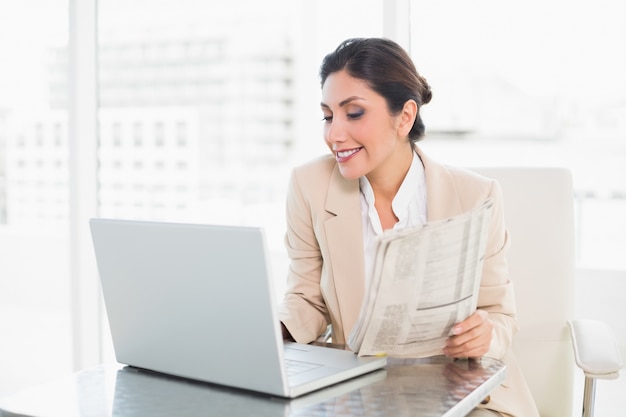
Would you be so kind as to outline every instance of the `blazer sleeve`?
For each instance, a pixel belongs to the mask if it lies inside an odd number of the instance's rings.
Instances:
[[[319,244],[314,229],[314,210],[311,206],[311,201],[303,190],[311,189],[300,183],[307,180],[300,178],[298,170],[294,170],[291,175],[287,191],[286,210],[287,231],[285,237],[285,244],[290,263],[288,271],[285,295],[279,306],[279,319],[286,327],[297,343],[309,343],[325,332],[330,321],[320,284],[323,262]]]
[[[490,349],[486,356],[501,358],[505,355],[511,344],[513,336],[518,331],[518,323],[516,317],[516,308],[513,284],[508,278],[508,269],[506,257],[510,244],[509,235],[506,229],[503,208],[503,201],[502,192],[498,182],[491,180],[490,196],[494,203],[488,239],[478,300],[478,308],[487,311],[494,325],[493,336]]]

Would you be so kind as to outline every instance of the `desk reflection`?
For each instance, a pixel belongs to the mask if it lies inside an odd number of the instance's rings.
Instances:
[[[503,380],[505,370],[502,362],[487,358],[477,361],[456,361],[443,357],[420,359],[390,359],[385,369],[349,380],[292,400],[248,392],[151,372],[130,367],[102,366],[77,373],[71,378],[0,400],[0,416],[34,416],[38,417],[59,416],[69,417],[80,416],[126,417],[131,416],[218,416],[233,417],[248,416],[271,417],[298,416],[317,417],[363,416],[372,417],[393,415],[399,417],[418,416],[422,417],[465,416]]]
[[[301,410],[303,411],[314,405],[353,395],[368,385],[386,380],[387,371],[383,369],[314,392],[292,400],[223,387],[154,373],[129,367],[117,370],[112,415],[117,416],[174,415],[182,417],[203,415],[210,416],[255,416],[264,417],[289,416]],[[312,415],[306,412],[301,415]]]

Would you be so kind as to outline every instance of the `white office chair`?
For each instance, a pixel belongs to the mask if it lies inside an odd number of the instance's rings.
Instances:
[[[595,321],[574,320],[575,244],[573,187],[571,173],[563,168],[504,167],[500,168],[475,168],[474,170],[499,182],[503,190],[505,219],[511,238],[509,257],[509,275],[515,284],[520,330],[514,340],[513,349],[523,371],[542,417],[572,417],[575,362],[585,375],[583,406],[583,416],[592,416],[595,385],[596,378],[616,379],[623,364],[611,329],[603,323]]]

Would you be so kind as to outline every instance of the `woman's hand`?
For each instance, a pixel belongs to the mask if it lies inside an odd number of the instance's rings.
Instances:
[[[493,323],[488,319],[488,313],[482,310],[478,310],[469,317],[453,327],[453,336],[448,337],[444,350],[444,354],[449,357],[458,358],[479,358],[485,355],[489,350],[492,338]]]

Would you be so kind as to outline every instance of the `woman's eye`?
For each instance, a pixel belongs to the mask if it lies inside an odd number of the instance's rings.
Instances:
[[[347,115],[349,119],[357,119],[361,117],[361,116],[365,113],[361,111],[360,112],[348,113]]]
[[[332,116],[323,116],[323,119],[321,119],[325,122],[331,122],[332,120]]]

